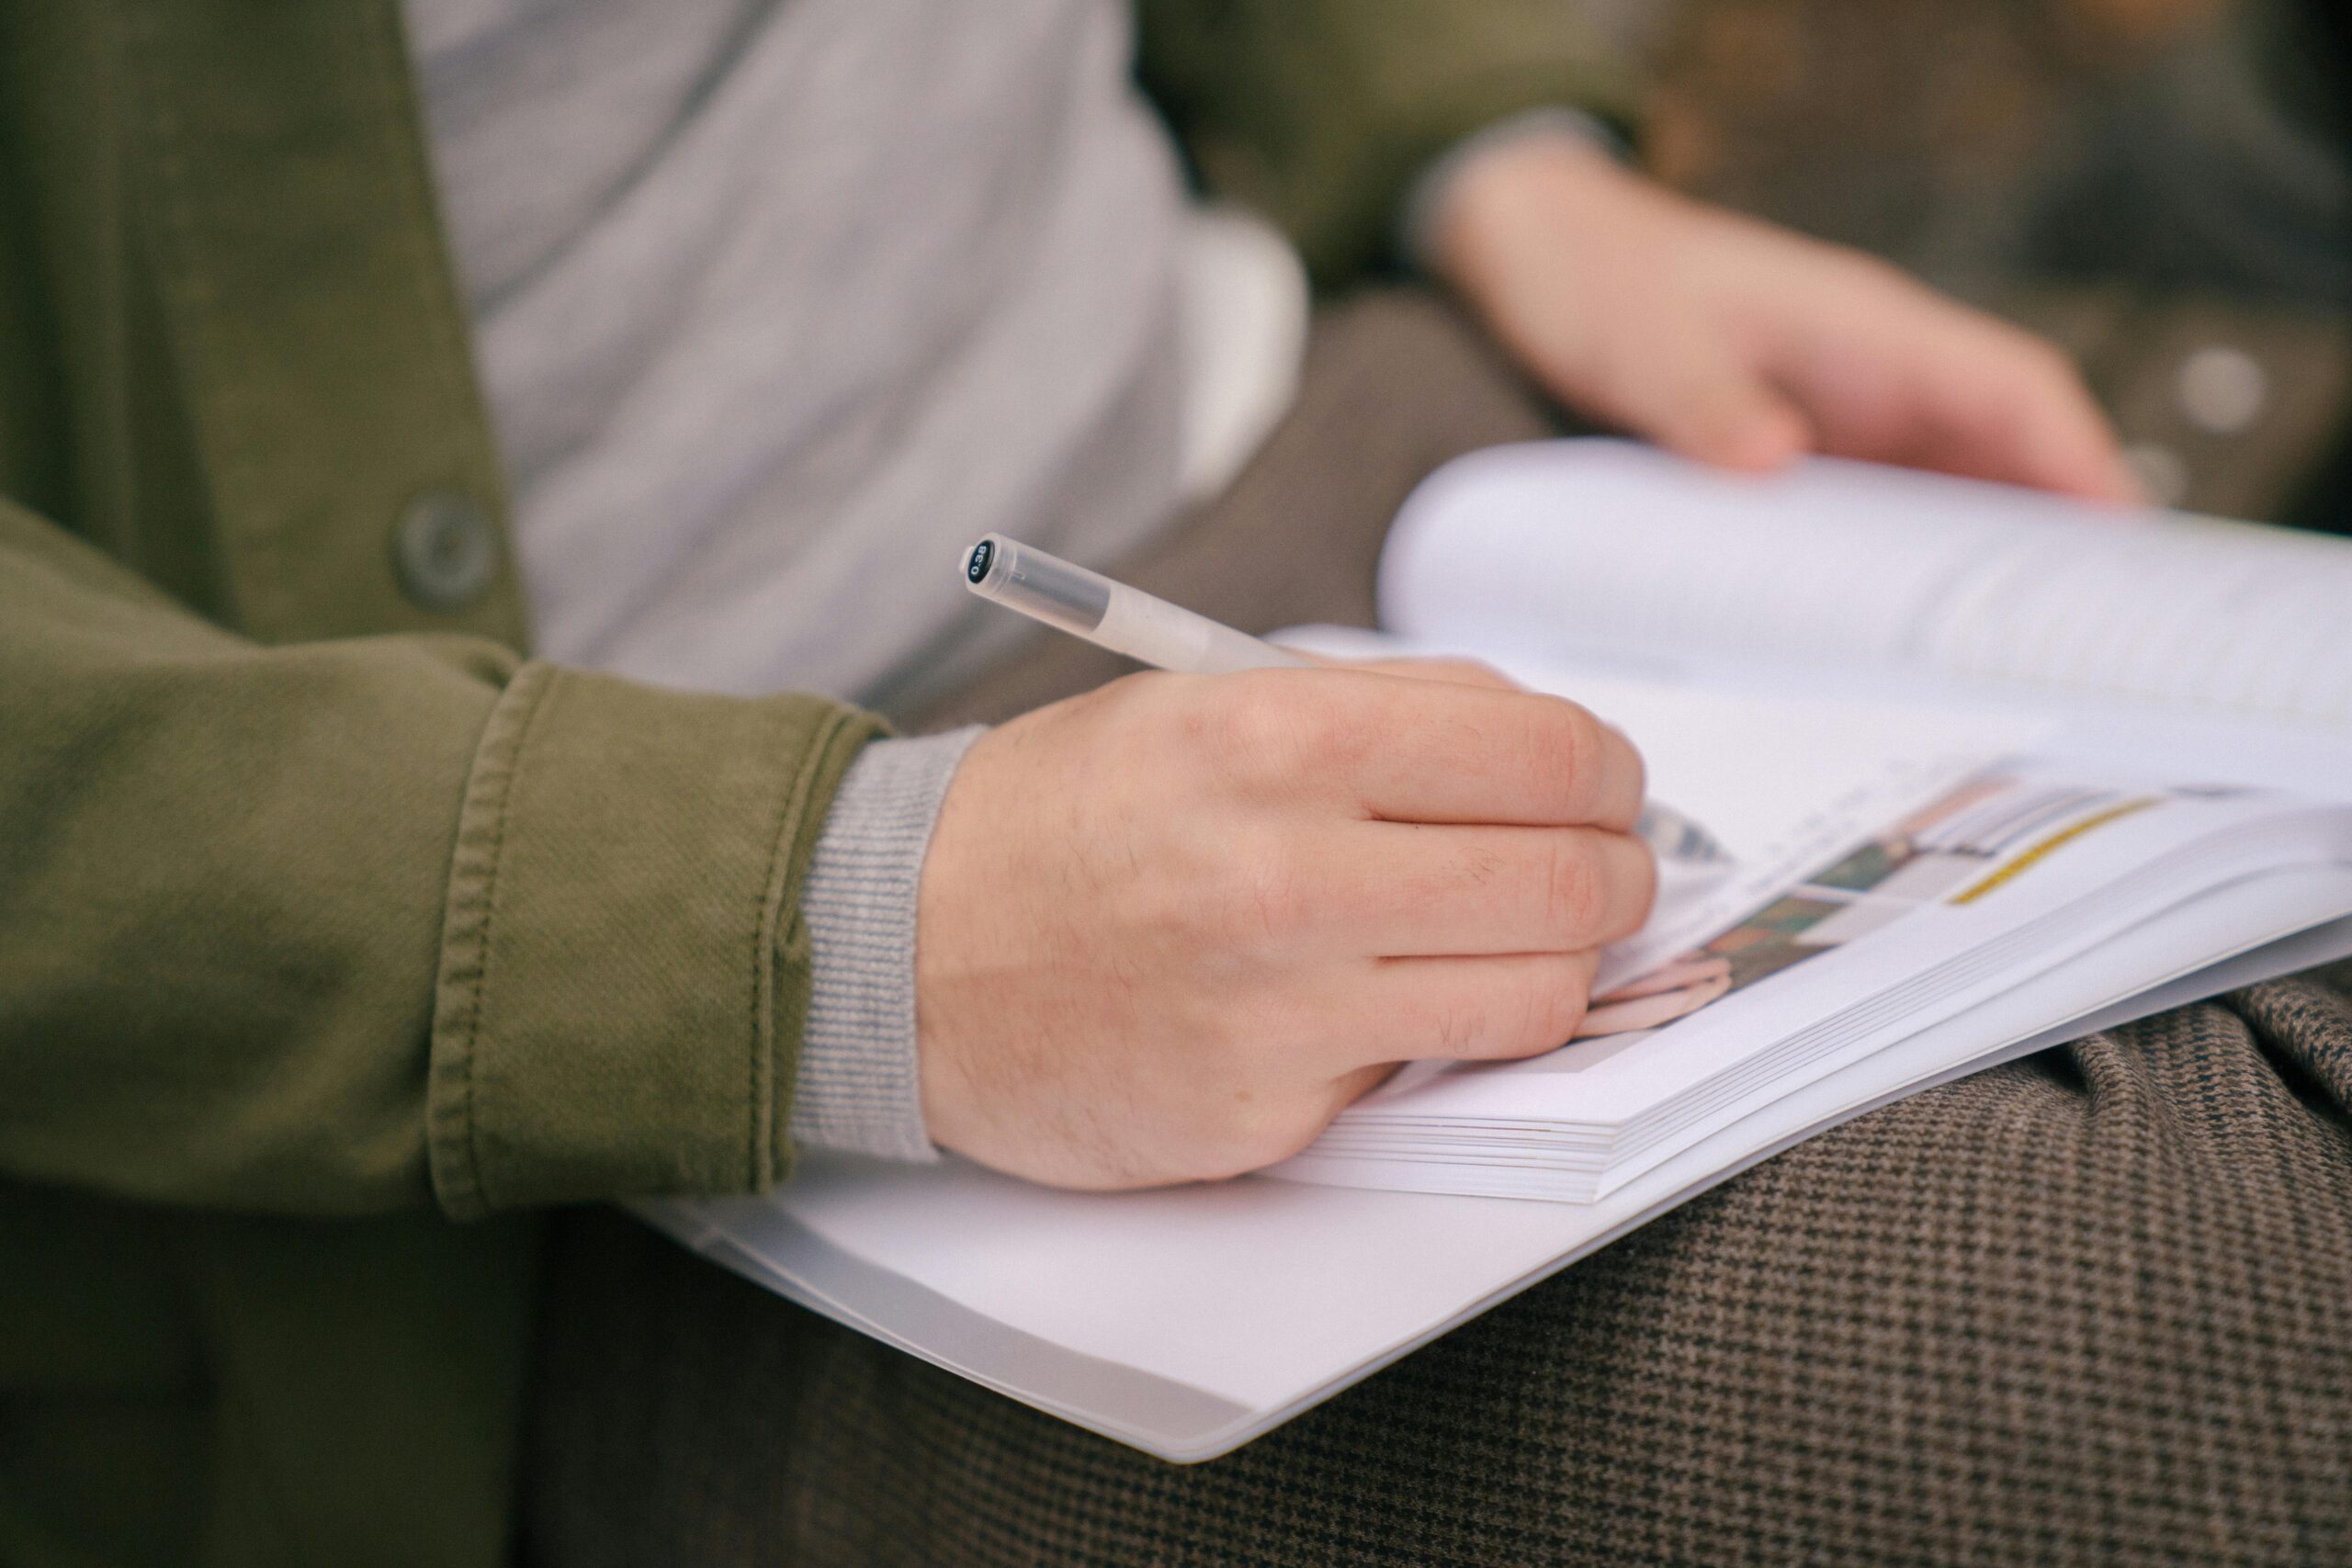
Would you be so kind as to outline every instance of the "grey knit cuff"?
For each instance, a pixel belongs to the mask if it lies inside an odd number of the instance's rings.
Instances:
[[[1564,105],[1534,108],[1504,118],[1460,140],[1428,165],[1410,186],[1395,231],[1398,254],[1424,275],[1434,272],[1437,217],[1445,191],[1464,167],[1482,152],[1522,140],[1571,139],[1598,146],[1622,162],[1631,162],[1632,151],[1623,138],[1597,116]]]
[[[916,1162],[937,1158],[923,1121],[918,1071],[914,969],[917,897],[923,860],[944,794],[967,749],[984,730],[975,727],[927,738],[876,740],[865,748],[843,779],[814,850],[800,904],[811,941],[811,990],[789,1125],[792,1142]]]

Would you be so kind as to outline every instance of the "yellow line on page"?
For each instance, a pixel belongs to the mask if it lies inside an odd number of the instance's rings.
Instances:
[[[1950,898],[1950,904],[1963,907],[1984,897],[2068,843],[2114,821],[2158,805],[2156,797],[2141,797],[2120,804],[2072,824],[2023,852],[2009,863]]]

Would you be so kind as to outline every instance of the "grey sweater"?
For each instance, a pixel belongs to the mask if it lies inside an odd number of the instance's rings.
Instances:
[[[543,653],[662,682],[746,693],[794,686],[903,710],[946,691],[1014,628],[960,592],[950,548],[1000,528],[1100,564],[1140,542],[1180,505],[1221,491],[1288,405],[1304,347],[1307,295],[1298,261],[1264,224],[1187,204],[1168,136],[1129,82],[1124,0],[404,0],[440,187],[495,427],[515,487],[516,543]],[[817,845],[804,897],[814,973],[790,1132],[796,1141],[903,1158],[932,1158],[920,1103],[914,980],[917,890],[939,806],[975,731],[870,745],[851,770]],[[1606,135],[1585,117],[1556,111],[1507,123],[1467,145],[1507,135]],[[1459,152],[1422,178],[1399,237],[1413,254]]]
[[[944,690],[1014,628],[959,589],[953,549],[1000,527],[1081,559],[1105,561],[1147,537],[1192,490],[1215,489],[1281,410],[1304,336],[1305,285],[1279,245],[1205,220],[1187,205],[1167,134],[1128,80],[1128,17],[1116,0],[406,0],[436,171],[493,419],[515,491],[515,540],[542,653],[659,682],[746,694],[791,686],[901,708]],[[928,1156],[914,1075],[914,893],[938,805],[971,734],[874,745],[853,770],[817,850],[806,898],[816,971],[792,1129],[796,1139],[913,1158]],[[1204,280],[1214,293],[1255,292],[1255,310],[1202,309]],[[1243,336],[1199,328],[1236,319],[1261,323]]]

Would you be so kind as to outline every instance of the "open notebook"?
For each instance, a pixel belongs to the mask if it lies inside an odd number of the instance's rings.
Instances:
[[[2352,952],[2352,544],[2196,520],[2115,516],[1986,486],[1823,461],[1770,482],[1717,478],[1624,443],[1557,442],[1476,454],[1431,478],[1401,514],[1382,565],[1385,636],[1310,629],[1295,638],[1330,651],[1467,651],[1591,705],[1643,745],[1657,794],[1708,824],[1733,856],[1721,872],[1670,883],[1650,928],[1607,956],[1618,1020],[1645,1024],[1513,1066],[1408,1068],[1271,1178],[1112,1197],[1052,1192],[953,1161],[921,1168],[819,1157],[771,1198],[640,1207],[679,1239],[819,1311],[1080,1424],[1175,1460],[1216,1455],[1758,1159],[1874,1105],[2097,1026]]]

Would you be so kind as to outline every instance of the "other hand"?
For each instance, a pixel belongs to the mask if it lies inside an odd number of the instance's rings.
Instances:
[[[919,886],[916,967],[922,1105],[934,1140],[989,1166],[1059,1186],[1113,1188],[1231,1176],[1291,1155],[1397,1062],[1422,1057],[1506,1058],[1537,1054],[1567,1041],[1584,1013],[1599,946],[1634,931],[1647,915],[1656,876],[1650,851],[1631,834],[1643,798],[1643,766],[1627,740],[1571,702],[1529,693],[1476,666],[1403,664],[1203,677],[1143,673],[1023,716],[976,741],[946,795]]]
[[[1690,200],[1617,165],[1600,150],[1569,137],[1510,141],[1475,158],[1450,182],[1434,221],[1437,266],[1516,356],[1566,405],[1702,461],[1744,470],[1771,470],[1809,451],[1913,466],[2120,503],[2141,499],[2110,429],[2065,356],[2031,334],[1942,298],[1883,262]]]

